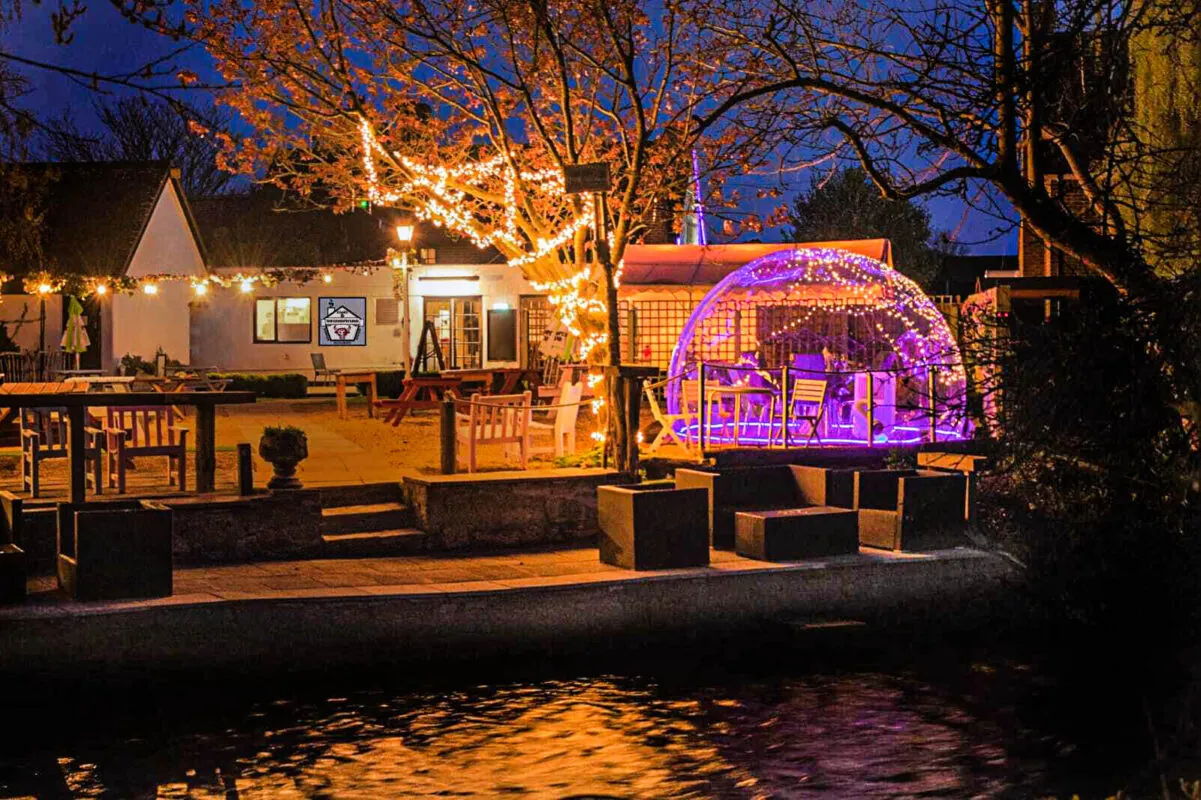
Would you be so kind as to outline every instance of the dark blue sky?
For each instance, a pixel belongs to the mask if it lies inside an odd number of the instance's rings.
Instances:
[[[47,7],[27,6],[25,18],[0,35],[4,49],[31,59],[67,65],[81,70],[114,73],[136,69],[150,60],[167,54],[179,45],[126,21],[107,2],[92,3],[87,12],[73,25],[74,41],[68,46],[54,45]],[[998,220],[970,209],[957,198],[934,198],[926,201],[936,230],[951,232],[974,253],[1016,253],[1016,231],[997,236]],[[96,120],[92,110],[95,93],[60,75],[37,70],[25,70],[33,88],[23,103],[44,116],[57,116],[69,110],[85,129]],[[203,52],[193,50],[176,60],[177,65],[206,75],[208,63]],[[196,106],[212,101],[204,92],[191,92],[186,98]],[[753,181],[745,179],[740,182],[744,197],[753,197]],[[798,175],[793,188],[808,186],[809,176]],[[779,238],[779,231],[765,233],[765,238]]]

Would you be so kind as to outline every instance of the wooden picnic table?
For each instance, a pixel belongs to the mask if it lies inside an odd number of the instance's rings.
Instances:
[[[104,375],[104,370],[96,368],[91,368],[87,369],[63,369],[55,370],[55,375],[62,378],[77,377],[91,377]]]
[[[85,503],[85,423],[88,406],[100,404],[107,406],[162,406],[167,398],[159,392],[131,392],[106,394],[102,397],[86,393],[86,383],[59,383],[53,384],[28,384],[12,383],[0,385],[0,409],[61,407],[66,409],[68,420],[70,503]],[[189,392],[172,393],[170,404],[196,406],[196,443],[195,466],[198,493],[211,492],[215,487],[215,409],[217,405],[255,403],[256,395],[252,392]]]
[[[101,375],[99,376],[79,376],[71,378],[71,382],[83,384],[88,390],[111,391],[128,391],[135,378],[134,376],[111,376]]]
[[[345,419],[348,414],[346,399],[347,386],[351,383],[366,383],[368,388],[368,417],[372,419],[375,415],[376,402],[378,398],[377,391],[377,373],[373,371],[341,371],[336,374],[336,403],[339,417]]]
[[[485,393],[504,395],[516,394],[523,379],[531,387],[536,386],[541,376],[540,371],[536,369],[517,367],[492,367],[484,368],[445,370],[440,374],[445,377],[459,377],[463,384],[480,383],[486,388]]]
[[[373,403],[377,408],[388,409],[382,421],[397,426],[410,410],[429,409],[438,408],[446,397],[458,398],[461,379],[457,377],[437,376],[404,378],[401,396],[394,400],[378,400]]]

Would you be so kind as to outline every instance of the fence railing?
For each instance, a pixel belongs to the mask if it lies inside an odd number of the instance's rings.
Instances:
[[[655,385],[665,388],[669,416],[689,440],[696,439],[702,453],[710,445],[787,447],[801,443],[880,446],[931,443],[968,438],[965,388],[950,378],[962,365],[934,363],[900,368],[824,370],[790,366],[768,369],[724,363],[697,362],[686,372],[671,376]],[[809,399],[799,399],[796,393],[799,378],[826,383],[807,386]],[[821,392],[820,403],[812,398],[813,391]],[[810,413],[796,413],[797,406]],[[685,392],[685,380],[692,386]]]

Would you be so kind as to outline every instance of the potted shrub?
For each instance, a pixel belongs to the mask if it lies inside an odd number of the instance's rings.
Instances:
[[[266,427],[259,442],[259,455],[273,465],[274,475],[268,483],[268,488],[273,490],[302,488],[302,484],[295,476],[297,464],[308,456],[307,437],[303,430],[293,426]]]

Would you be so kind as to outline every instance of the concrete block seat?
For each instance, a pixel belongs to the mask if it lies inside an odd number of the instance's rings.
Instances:
[[[968,507],[968,478],[962,474],[920,470],[868,470],[856,473],[854,479],[854,505],[859,517],[859,539],[861,545],[895,551],[919,551],[945,548],[964,543],[962,534]]]
[[[0,545],[0,604],[21,602],[26,597],[26,563],[24,551],[14,543]]]
[[[708,530],[705,493],[699,489],[678,489],[672,482],[664,481],[625,486],[600,486],[597,490],[597,510],[600,529],[599,552],[601,562],[626,569],[637,570],[702,567],[709,564]]]
[[[736,536],[735,549],[738,555],[764,561],[787,561],[855,554],[859,551],[858,515],[854,510],[829,506],[809,506],[811,507],[764,511],[741,511],[736,513]]]
[[[710,540],[713,549],[736,550],[736,514],[741,511],[781,511],[815,506],[852,507],[854,470],[783,464],[751,467],[725,468],[715,472],[689,469],[677,469],[675,479],[677,488],[703,488],[708,492]]]

